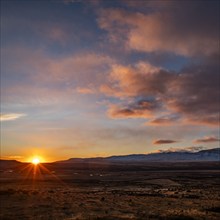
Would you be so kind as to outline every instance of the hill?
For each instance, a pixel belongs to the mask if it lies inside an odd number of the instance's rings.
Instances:
[[[117,156],[104,157],[88,158],[71,158],[67,160],[63,161],[59,161],[57,162],[64,163],[84,163],[82,162],[91,163],[101,163],[128,162],[166,162],[185,161],[183,162],[192,161],[220,161],[220,148],[213,148],[215,149],[202,150],[198,152],[187,152],[189,151],[181,152],[165,152],[146,154],[136,154]]]
[[[0,170],[11,169],[13,169],[17,167],[22,164],[22,163],[15,160],[5,160],[1,159],[0,162]]]

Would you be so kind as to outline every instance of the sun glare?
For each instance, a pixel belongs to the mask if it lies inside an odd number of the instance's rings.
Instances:
[[[40,159],[36,157],[37,158],[33,158],[32,161],[32,162],[34,165],[38,165],[40,163]]]

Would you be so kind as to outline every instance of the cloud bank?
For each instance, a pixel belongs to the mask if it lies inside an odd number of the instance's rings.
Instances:
[[[168,149],[164,150],[159,150],[155,152],[157,153],[162,153],[177,152],[197,152],[203,150],[207,149],[206,148],[202,146],[193,146],[189,147],[176,148],[172,147]]]
[[[165,52],[172,52],[178,54],[189,56],[205,54],[208,55],[218,52],[219,38],[219,1],[213,1],[209,2],[203,1],[186,1],[176,2],[172,1],[172,5],[167,2],[166,7],[157,7],[162,4],[157,4],[155,8],[161,10],[145,10],[145,14],[139,9],[144,9],[140,6],[146,6],[146,2],[140,2],[135,12],[126,11],[122,9],[105,9],[101,10],[98,21],[101,28],[107,31],[111,40],[114,41],[123,42],[129,49],[146,52],[152,52],[156,51]],[[132,6],[137,6],[134,2]]]
[[[216,56],[212,56],[212,60],[208,60],[201,64],[188,66],[187,68],[184,68],[178,72],[173,72],[160,67],[153,66],[146,62],[140,62],[134,65],[125,66],[119,65],[113,65],[109,77],[108,84],[104,84],[100,87],[100,91],[108,96],[115,97],[122,101],[122,104],[109,105],[108,115],[113,118],[146,118],[150,119],[149,124],[153,125],[157,124],[167,125],[181,121],[187,123],[219,126],[219,99],[220,95],[219,84],[219,67]]]
[[[219,1],[197,1],[182,1],[177,3],[174,1],[153,1],[141,2],[123,1],[125,5],[132,8],[132,10],[126,10],[122,8],[104,8],[99,11],[98,23],[101,28],[106,31],[111,42],[124,46],[125,50],[134,52],[144,53],[149,55],[156,54],[163,56],[167,54],[172,54],[187,57],[192,60],[185,67],[177,71],[173,71],[153,64],[145,60],[140,60],[135,63],[127,65],[113,65],[109,75],[109,82],[100,86],[100,91],[108,96],[118,98],[123,103],[110,105],[108,115],[112,118],[143,118],[148,119],[147,125],[171,125],[176,123],[180,123],[213,126],[219,126],[219,99],[220,95],[219,84],[220,78],[219,74],[220,70],[219,65]],[[154,103],[157,108],[141,107],[136,104],[140,100],[149,100]]]

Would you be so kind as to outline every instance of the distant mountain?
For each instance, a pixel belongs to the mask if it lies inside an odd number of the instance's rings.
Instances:
[[[84,163],[82,162],[91,163],[107,163],[134,162],[161,162],[188,161],[220,161],[220,148],[213,148],[215,149],[203,150],[202,150],[198,152],[187,152],[189,151],[181,152],[165,152],[146,154],[137,154],[118,156],[103,157],[89,158],[73,158],[63,161],[59,161],[57,162],[64,163]]]
[[[19,162],[15,160],[2,160],[1,158],[0,163],[0,170],[11,169],[13,169],[22,164],[20,163],[22,162]]]

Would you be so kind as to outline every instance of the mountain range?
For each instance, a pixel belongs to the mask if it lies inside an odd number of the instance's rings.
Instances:
[[[162,152],[158,153],[142,154],[136,154],[117,156],[104,157],[86,158],[71,158],[67,160],[63,161],[57,161],[60,163],[81,163],[85,162],[96,163],[103,163],[108,162],[106,163],[123,162],[165,162],[186,161],[220,161],[220,148],[212,148],[214,149],[203,150],[196,152],[187,152],[189,151],[181,152]]]
[[[183,152],[164,152],[145,154],[136,154],[117,156],[102,157],[86,158],[71,158],[67,160],[54,162],[56,164],[77,164],[90,163],[97,164],[107,164],[111,163],[114,164],[126,163],[131,164],[135,163],[152,162],[192,162],[219,161],[220,163],[220,148],[212,148],[214,149],[203,150],[196,152],[187,152],[189,151]],[[15,160],[0,160],[0,170],[2,170],[12,168],[19,166],[20,166],[24,163],[19,162]]]

